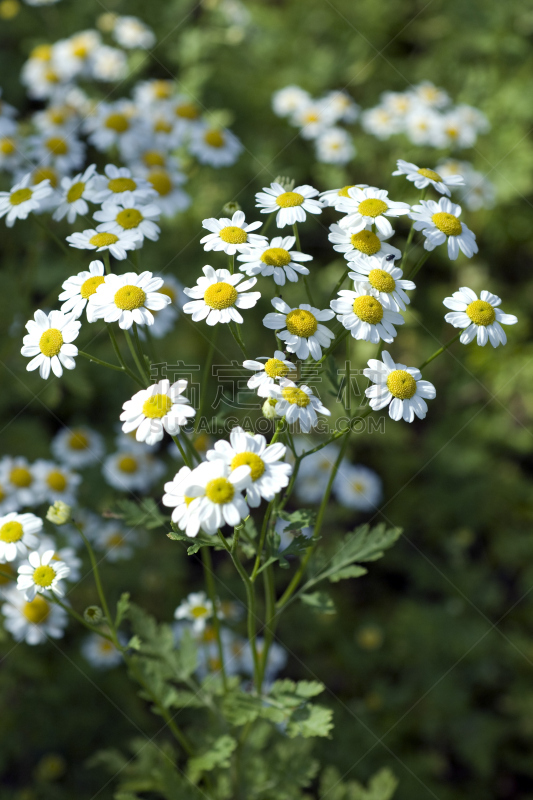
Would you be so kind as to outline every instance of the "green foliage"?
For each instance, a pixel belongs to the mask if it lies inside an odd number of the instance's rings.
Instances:
[[[388,768],[384,768],[370,778],[367,789],[357,781],[343,781],[339,772],[335,767],[327,767],[322,774],[320,782],[320,797],[328,796],[329,800],[391,800],[399,782]]]
[[[167,537],[172,540],[183,541],[189,545],[187,548],[187,555],[195,555],[202,547],[213,547],[221,550],[223,547],[217,537],[208,535],[201,531],[193,538],[187,536],[181,532],[178,528],[174,528],[171,532],[167,533]]]
[[[143,527],[149,530],[157,529],[168,524],[168,516],[161,513],[154,499],[149,497],[137,502],[125,499],[121,499],[117,501],[117,505],[121,512],[121,516],[125,524],[129,527]]]
[[[206,773],[216,768],[226,769],[230,767],[231,763],[231,755],[237,746],[237,740],[228,735],[223,735],[216,739],[207,750],[189,760],[188,765],[188,776],[193,783],[197,783],[205,771]]]

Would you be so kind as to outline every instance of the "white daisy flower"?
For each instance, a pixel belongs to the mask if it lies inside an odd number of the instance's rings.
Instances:
[[[181,187],[185,179],[184,175],[178,170],[171,168],[155,167],[146,172],[145,177],[156,193],[155,201],[160,209],[163,216],[169,217],[173,217],[179,212],[185,211],[191,205],[191,197]]]
[[[335,337],[333,332],[320,323],[332,319],[334,314],[330,309],[320,310],[307,304],[301,304],[296,308],[292,309],[279,297],[272,298],[272,304],[278,313],[269,313],[263,318],[263,323],[267,328],[280,331],[277,335],[280,340],[285,341],[288,351],[295,354],[300,359],[305,360],[310,354],[314,360],[319,360],[322,356],[322,347],[327,347]]]
[[[111,201],[133,207],[137,204],[147,203],[155,197],[155,191],[153,187],[146,179],[132,175],[131,171],[126,168],[119,168],[112,164],[108,164],[104,169],[105,175],[96,176],[91,200],[96,203],[102,203],[106,201]]]
[[[187,497],[200,498],[200,502],[195,509],[201,528],[209,534],[214,534],[224,525],[237,526],[249,513],[248,506],[241,492],[249,488],[251,484],[251,468],[244,464],[231,471],[223,459],[217,459],[210,462],[204,462],[190,474],[188,485],[184,487],[184,492]]]
[[[517,323],[517,316],[503,313],[498,307],[502,301],[499,297],[485,290],[481,292],[479,300],[475,293],[467,287],[461,287],[459,291],[444,299],[443,304],[453,311],[445,315],[445,320],[457,328],[465,328],[459,339],[462,344],[467,344],[477,337],[477,344],[484,347],[488,341],[495,347],[506,344],[507,340],[502,324],[512,325]]]
[[[60,197],[59,204],[53,214],[53,219],[58,221],[66,217],[68,222],[72,224],[78,215],[84,216],[88,214],[89,208],[87,201],[91,198],[96,168],[96,164],[91,164],[84,172],[79,174],[72,178],[66,177],[62,177],[59,191]]]
[[[14,173],[23,167],[25,142],[18,136],[16,126],[14,126],[12,131],[3,129],[0,123],[0,169]]]
[[[405,132],[409,140],[415,145],[435,147],[439,146],[441,122],[441,115],[428,107],[416,104],[407,115],[405,119]]]
[[[436,145],[442,149],[453,148],[470,148],[475,144],[477,137],[477,132],[475,127],[467,122],[463,115],[454,109],[440,117],[440,124],[436,132]]]
[[[317,503],[322,500],[334,465],[341,450],[335,443],[331,443],[301,460],[296,482],[295,490],[299,500],[305,503]],[[309,447],[308,443],[296,437],[294,442],[296,451],[300,455]],[[344,467],[348,463],[344,459],[340,467]]]
[[[441,109],[450,103],[449,95],[442,89],[436,86],[431,82],[426,80],[421,82],[413,88],[414,97],[424,104],[430,107]]]
[[[117,48],[105,45],[101,45],[94,53],[91,61],[92,75],[97,80],[107,82],[115,82],[124,80],[128,75],[128,62],[126,53]]]
[[[185,487],[190,484],[192,471],[188,466],[183,466],[174,477],[172,481],[165,483],[164,487],[165,493],[162,499],[163,505],[173,508],[171,519],[188,537],[195,538],[200,528],[200,523],[198,515],[195,512],[200,502],[200,498],[192,498],[187,496],[184,492]]]
[[[387,191],[370,187],[363,189],[353,187],[347,190],[348,196],[339,202],[337,209],[347,215],[340,220],[341,227],[352,228],[357,232],[375,224],[377,230],[388,238],[394,231],[387,217],[397,217],[409,213],[410,207],[408,203],[390,201]]]
[[[287,237],[274,237],[269,244],[266,238],[260,246],[256,245],[248,252],[238,256],[237,260],[244,263],[238,268],[246,274],[251,276],[260,274],[264,277],[273,276],[276,284],[281,286],[285,285],[286,280],[293,282],[298,282],[298,275],[309,275],[309,269],[300,262],[313,260],[311,256],[292,249],[295,243],[295,237],[289,236]]]
[[[144,441],[149,445],[153,445],[162,440],[165,431],[172,436],[177,435],[180,431],[196,414],[195,410],[182,395],[188,384],[187,380],[179,380],[171,385],[169,380],[163,379],[156,384],[138,392],[128,401],[123,404],[123,412],[120,416],[120,420],[124,423],[121,429],[126,433],[136,430],[136,437],[138,441]]]
[[[246,499],[251,508],[258,508],[263,497],[268,502],[273,500],[276,494],[288,485],[292,469],[291,465],[283,461],[286,450],[285,444],[277,443],[267,445],[265,437],[260,434],[254,435],[246,432],[240,427],[234,427],[230,434],[230,441],[220,440],[215,443],[214,449],[207,452],[207,461],[222,459],[232,471],[244,465],[250,467],[250,474],[251,484],[247,489]]]
[[[348,190],[352,188],[368,188],[368,185],[364,184],[359,184],[355,185],[347,185],[339,189],[329,190],[320,193],[320,198],[324,206],[333,207],[338,210],[337,206],[341,202],[342,198],[349,198]]]
[[[325,104],[330,108],[336,121],[342,121],[346,123],[354,123],[359,114],[360,109],[348,93],[343,90],[332,90],[323,99]]]
[[[179,316],[183,303],[183,288],[174,276],[165,274],[163,275],[154,274],[154,277],[160,277],[165,281],[158,291],[162,294],[167,295],[170,299],[170,303],[162,309],[158,311],[152,311],[155,320],[150,329],[151,336],[155,338],[162,338],[168,334],[173,328],[175,323]],[[144,332],[142,328],[139,333],[142,340],[144,337]]]
[[[389,139],[391,135],[400,133],[402,129],[402,122],[401,118],[390,110],[379,105],[374,108],[368,109],[362,112],[360,120],[362,129],[382,141]]]
[[[153,47],[157,41],[154,32],[137,17],[128,15],[126,16],[119,16],[116,20],[113,30],[113,37],[120,46],[128,49],[137,48],[148,49]]]
[[[431,185],[440,193],[449,197],[451,193],[450,189],[464,185],[464,178],[460,175],[454,175],[446,176],[428,168],[419,168],[416,164],[399,159],[397,162],[397,170],[392,173],[393,176],[399,176],[403,175],[414,184],[416,188],[421,190]]]
[[[26,219],[30,213],[39,210],[43,200],[53,192],[49,180],[43,180],[38,185],[31,186],[32,174],[28,173],[7,192],[0,192],[0,218],[6,216],[6,223],[7,227],[12,227],[17,219]]]
[[[102,472],[105,479],[112,487],[120,491],[127,492],[132,491],[145,492],[165,473],[165,467],[162,462],[138,450],[129,450],[124,449],[112,454],[105,459]]]
[[[423,232],[425,237],[424,248],[429,251],[447,241],[448,256],[452,260],[457,259],[460,250],[469,258],[479,251],[474,234],[459,218],[461,214],[461,206],[452,203],[448,198],[441,198],[438,203],[434,201],[421,201],[419,205],[414,205],[409,215],[414,221],[414,229]]]
[[[204,592],[190,593],[187,598],[181,602],[174,612],[174,618],[177,620],[188,620],[192,622],[192,631],[195,633],[202,633],[206,626],[206,621],[212,617],[213,613],[213,605]]]
[[[155,277],[148,271],[138,274],[131,272],[119,276],[114,274],[107,275],[104,282],[98,286],[95,293],[90,297],[91,313],[94,319],[102,319],[106,322],[118,322],[120,328],[124,330],[131,328],[134,322],[139,325],[153,325],[154,317],[150,310],[160,310],[171,302],[170,297],[157,291],[163,284],[163,279]]]
[[[108,669],[119,665],[122,661],[122,655],[113,642],[108,639],[103,637],[96,633],[91,633],[85,639],[82,645],[81,650],[82,654],[92,667],[98,669]]]
[[[78,337],[81,323],[75,319],[73,314],[65,314],[57,310],[52,311],[47,315],[41,310],[37,310],[34,315],[34,319],[27,322],[25,327],[29,333],[24,336],[21,354],[32,359],[27,366],[27,371],[32,371],[38,368],[41,378],[48,379],[51,369],[56,377],[61,377],[63,373],[63,367],[70,370],[76,367],[75,358],[78,354],[78,349],[72,342]]]
[[[335,120],[335,115],[333,107],[323,99],[313,100],[296,109],[289,122],[293,125],[301,128],[300,135],[306,139],[316,139],[319,135],[332,126]]]
[[[34,470],[37,477],[45,488],[46,500],[51,503],[58,501],[62,501],[70,506],[75,505],[77,488],[81,482],[81,476],[69,470],[66,466],[62,466],[50,461],[42,459],[38,459],[34,465]]]
[[[87,319],[90,323],[95,321],[92,317],[93,306],[89,303],[90,298],[104,281],[104,263],[98,260],[90,262],[88,271],[83,271],[67,279],[62,285],[63,291],[58,298],[62,302],[61,311],[65,314],[71,313],[74,318],[78,319],[82,314],[84,309],[86,309]]]
[[[199,240],[206,251],[222,251],[229,255],[248,252],[251,247],[258,247],[266,244],[266,237],[250,233],[263,225],[260,220],[246,225],[244,212],[238,210],[233,214],[232,219],[226,218],[217,219],[211,218],[203,220],[202,226],[212,232]]]
[[[9,479],[9,474],[11,466],[11,459],[8,457],[4,457],[0,459],[0,516],[4,515],[13,511],[18,511],[19,505],[14,490]]]
[[[276,398],[276,412],[279,417],[284,417],[289,424],[299,423],[302,433],[309,433],[311,429],[317,425],[318,421],[317,412],[330,416],[331,412],[325,407],[309,387],[305,385],[298,386],[293,382],[284,378],[280,382],[280,386],[271,386],[270,391],[271,397]]]
[[[308,92],[295,85],[290,85],[274,93],[272,97],[272,107],[275,114],[280,117],[284,117],[292,115],[298,110],[306,105],[310,102],[311,98]]]
[[[200,127],[195,132],[189,143],[189,152],[202,164],[206,164],[216,168],[220,167],[229,166],[235,163],[242,151],[243,147],[239,139],[230,131],[226,129],[213,129],[207,126]]]
[[[248,388],[253,390],[257,389],[257,393],[259,397],[270,397],[269,390],[271,386],[275,385],[277,380],[284,378],[293,373],[295,374],[295,365],[291,362],[287,360],[283,351],[276,350],[272,358],[261,357],[261,360],[245,360],[242,366],[246,369],[254,371],[255,374],[250,377],[247,383]]]
[[[40,594],[36,595],[32,601],[27,601],[24,596],[17,588],[13,587],[5,592],[4,597],[5,602],[2,606],[2,613],[4,617],[4,626],[17,642],[23,641],[30,646],[45,643],[49,638],[56,639],[61,638],[68,623],[68,616],[66,611],[58,605],[50,602]]]
[[[240,274],[232,274],[226,269],[215,270],[210,265],[203,266],[204,277],[199,278],[195,287],[184,289],[184,293],[194,299],[183,306],[183,311],[188,314],[192,314],[192,320],[196,322],[205,319],[207,324],[211,326],[221,323],[228,323],[232,321],[243,323],[243,318],[237,309],[248,309],[254,307],[260,298],[260,292],[248,292],[257,282],[257,278],[251,278],[243,281],[244,276]]]
[[[132,231],[138,233],[141,243],[145,237],[153,241],[157,241],[161,230],[156,223],[160,216],[160,209],[156,204],[140,205],[142,204],[128,205],[123,201],[118,204],[111,200],[103,203],[101,210],[94,213],[94,219],[102,223],[97,227],[97,231],[101,231],[121,234],[125,231]]]
[[[162,79],[153,79],[140,81],[133,87],[133,96],[135,101],[138,105],[147,106],[162,100],[168,100],[175,93],[176,85],[174,81]]]
[[[29,157],[37,163],[45,166],[52,165],[60,172],[65,173],[80,169],[84,163],[85,155],[85,144],[75,138],[72,131],[57,131],[28,138]]]
[[[38,548],[39,555],[43,555],[45,551],[52,550],[54,551],[53,561],[62,561],[69,569],[69,573],[68,577],[69,581],[74,582],[80,580],[81,576],[82,559],[76,555],[75,547],[57,547],[57,543],[50,537],[46,537],[40,544]]]
[[[95,549],[104,554],[105,559],[111,563],[131,558],[134,553],[134,547],[138,542],[138,536],[135,530],[126,528],[119,522],[114,520],[109,522],[105,522],[98,526],[93,535],[92,540]]]
[[[384,306],[374,295],[369,294],[366,289],[356,284],[355,290],[339,290],[338,298],[331,301],[331,308],[337,313],[337,318],[345,328],[349,330],[354,339],[368,341],[376,344],[381,340],[388,343],[393,341],[397,334],[394,326],[404,324],[404,320],[401,314]]]
[[[352,259],[349,263],[353,270],[347,274],[356,284],[360,284],[359,288],[363,288],[366,294],[377,297],[383,307],[396,311],[404,310],[411,301],[405,292],[416,288],[414,282],[402,278],[403,274],[402,270],[386,260],[375,257],[360,257]]]
[[[382,496],[382,483],[380,478],[373,470],[361,465],[342,464],[339,469],[333,483],[333,490],[339,503],[344,507],[364,511],[371,511],[376,510]]]
[[[137,138],[134,128],[134,120],[137,110],[132,102],[128,100],[121,100],[115,103],[99,102],[84,119],[84,129],[88,136],[89,142],[100,151],[107,151],[115,146],[122,147],[123,143],[135,142]],[[117,175],[109,177],[120,177]]]
[[[276,223],[279,228],[306,220],[306,213],[318,214],[322,213],[322,202],[318,199],[314,199],[319,191],[308,185],[297,186],[291,191],[286,191],[281,184],[274,182],[256,194],[256,207],[260,208],[262,213],[269,214],[277,211]]]
[[[28,551],[37,548],[39,536],[43,527],[43,521],[32,513],[19,514],[14,511],[4,516],[0,517],[0,563],[13,561],[19,556],[26,556]]]
[[[316,148],[317,160],[322,163],[341,164],[346,164],[352,160],[358,152],[354,145],[352,136],[344,129],[337,127],[332,127],[318,134],[315,144]]]
[[[66,237],[66,241],[73,247],[77,249],[95,250],[98,252],[105,250],[109,250],[110,254],[118,260],[123,260],[127,258],[127,252],[136,249],[143,242],[136,230],[125,230],[121,232],[114,232],[91,229],[88,229],[82,232],[77,232]]]
[[[375,384],[366,389],[365,393],[373,410],[380,410],[389,404],[389,415],[392,419],[397,421],[403,418],[407,422],[412,422],[416,416],[421,419],[425,418],[427,411],[426,399],[435,399],[436,391],[433,384],[422,379],[421,372],[416,368],[409,368],[402,364],[396,364],[387,351],[383,351],[381,355],[383,360],[369,359],[368,368],[363,370],[363,374]]]
[[[334,223],[330,227],[329,241],[333,243],[333,250],[341,252],[348,261],[362,257],[384,257],[391,256],[395,259],[401,258],[401,251],[386,242],[393,234],[387,235],[367,229],[347,228]]]
[[[73,469],[84,468],[100,462],[104,454],[105,450],[103,437],[95,431],[85,426],[79,426],[72,428],[63,428],[56,434],[51,443],[52,454],[63,464]]]
[[[63,562],[54,560],[54,549],[44,552],[41,556],[36,550],[29,553],[28,560],[18,567],[17,589],[23,592],[26,600],[31,601],[35,598],[36,594],[50,591],[60,596],[64,596],[64,591],[60,581],[69,574],[69,569]]]
[[[2,482],[6,487],[7,492],[16,502],[18,507],[38,505],[44,501],[45,491],[44,487],[35,472],[33,465],[30,465],[26,459],[22,457],[15,457],[5,456],[1,463],[2,467]]]

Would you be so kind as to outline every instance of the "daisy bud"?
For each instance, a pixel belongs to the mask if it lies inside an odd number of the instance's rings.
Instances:
[[[272,419],[276,418],[277,414],[276,413],[275,408],[277,401],[275,398],[267,398],[264,403],[262,407],[262,412],[264,417],[268,419]]]
[[[240,204],[235,201],[228,201],[222,208],[222,213],[228,216],[233,216],[234,213],[241,210]]]
[[[47,520],[57,525],[62,525],[68,523],[71,517],[71,507],[62,501],[57,501],[52,505],[50,506],[47,512],[46,517]]]
[[[86,608],[83,614],[85,621],[90,624],[95,625],[99,624],[103,618],[103,611],[99,606],[93,605]]]
[[[286,192],[291,191],[294,187],[295,183],[294,179],[289,178],[284,176],[278,176],[275,178],[275,182],[281,185]]]

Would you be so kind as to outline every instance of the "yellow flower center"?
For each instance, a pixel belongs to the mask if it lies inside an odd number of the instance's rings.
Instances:
[[[224,138],[221,132],[217,130],[207,131],[204,135],[204,139],[205,143],[212,147],[216,148],[220,148],[224,146],[225,142]]]
[[[370,324],[378,324],[383,317],[383,308],[380,302],[375,298],[371,296],[365,295],[356,298],[353,303],[353,311],[361,320]]]
[[[31,199],[33,193],[30,188],[22,188],[11,193],[9,199],[10,204],[14,206],[18,205]]]
[[[155,394],[143,403],[143,414],[149,418],[161,418],[165,416],[172,406],[172,400],[165,394]]]
[[[70,448],[74,450],[79,451],[87,449],[89,445],[89,438],[83,432],[79,431],[74,431],[69,438],[68,443]]]
[[[439,212],[434,214],[433,214],[431,218],[436,227],[447,236],[456,236],[462,233],[462,225],[459,219],[454,215],[444,212]]]
[[[67,202],[72,203],[80,199],[82,195],[85,188],[85,182],[77,182],[71,186],[66,195]]]
[[[370,230],[364,230],[350,236],[353,248],[369,256],[376,254],[381,248],[381,242],[378,236]]]
[[[63,337],[61,331],[57,329],[51,328],[43,333],[40,338],[39,345],[42,354],[43,354],[47,357],[51,358],[58,355],[63,344]]]
[[[242,244],[246,242],[248,237],[246,232],[242,228],[235,226],[228,226],[221,229],[219,233],[219,237],[225,242],[233,244]]]
[[[122,546],[124,543],[124,537],[118,532],[114,532],[107,538],[106,545],[111,548],[116,548]]]
[[[45,76],[44,76],[47,81],[51,83],[58,83],[59,81],[59,77],[55,71],[51,69],[50,69],[45,72]]]
[[[272,378],[284,377],[289,373],[289,368],[284,362],[276,358],[272,358],[267,360],[265,364],[265,372],[268,376]]]
[[[238,454],[232,459],[231,468],[233,470],[242,465],[250,466],[251,472],[251,480],[254,482],[261,477],[265,470],[265,465],[263,460],[259,456],[252,452],[247,451]]]
[[[80,291],[82,298],[87,299],[96,292],[97,288],[105,281],[105,276],[93,276],[85,281],[82,285]]]
[[[67,481],[64,475],[61,471],[57,470],[53,470],[48,473],[46,480],[49,487],[54,491],[59,492],[63,492],[67,487]]]
[[[209,613],[209,609],[205,606],[199,605],[190,609],[191,616],[195,618],[199,618],[203,617]]]
[[[348,185],[341,188],[338,192],[338,196],[343,197],[349,197],[348,191],[350,188],[354,188],[355,185]]]
[[[291,262],[291,257],[288,251],[282,248],[277,247],[268,249],[261,255],[261,261],[265,264],[270,266],[281,267],[287,266]]]
[[[133,179],[129,178],[118,178],[112,179],[108,182],[108,188],[114,193],[121,193],[127,191],[134,191],[137,187],[137,183]]]
[[[372,287],[381,292],[390,293],[394,291],[396,284],[395,280],[387,271],[380,269],[374,269],[369,272],[368,280]]]
[[[115,131],[118,133],[122,133],[129,129],[129,122],[125,115],[118,113],[111,114],[107,119],[104,126]]]
[[[365,492],[365,485],[357,481],[356,481],[352,483],[352,487],[354,491],[358,494],[364,494]]]
[[[476,300],[469,304],[466,309],[466,312],[471,321],[477,325],[484,326],[491,325],[496,319],[495,309],[490,303],[480,300]]]
[[[47,588],[51,586],[56,576],[55,570],[48,565],[41,565],[34,570],[33,576],[33,580],[34,584],[43,588]]]
[[[16,148],[14,140],[10,138],[4,138],[0,140],[0,152],[4,155],[11,155],[15,152]]]
[[[153,91],[155,96],[159,99],[165,99],[171,96],[172,90],[172,84],[170,81],[160,80],[156,80],[153,84]]]
[[[63,139],[59,137],[50,137],[46,142],[46,146],[51,153],[55,155],[65,155],[69,150],[67,142]]]
[[[172,124],[163,118],[160,118],[155,121],[153,128],[154,132],[159,132],[170,133],[172,130]]]
[[[150,167],[159,166],[163,167],[165,164],[165,156],[161,153],[157,151],[148,151],[143,154],[142,158],[146,166]]]
[[[291,334],[306,338],[311,336],[316,332],[318,324],[314,315],[309,311],[301,309],[294,309],[287,314],[286,319],[286,327]]]
[[[296,387],[287,387],[282,390],[282,394],[283,398],[291,404],[297,405],[299,407],[305,407],[310,404],[310,399],[308,395],[302,390]]]
[[[35,47],[31,52],[30,57],[45,61],[51,60],[52,54],[52,46],[48,44],[43,44]]]
[[[123,229],[130,229],[138,227],[145,217],[135,208],[127,208],[129,209],[124,209],[117,214],[116,221]]]
[[[305,199],[304,196],[299,193],[290,191],[280,194],[276,199],[276,204],[282,208],[293,207],[302,205]]]
[[[131,456],[124,456],[118,460],[118,468],[123,472],[130,474],[132,474],[136,472],[138,468],[137,462],[135,458]]]
[[[119,241],[119,237],[112,233],[107,233],[98,233],[94,235],[89,239],[89,243],[93,245],[98,248],[103,247],[108,247],[113,244]]]
[[[223,504],[231,502],[235,492],[233,484],[226,478],[222,477],[211,480],[207,483],[205,491],[206,497],[212,502],[216,504]]]
[[[21,540],[24,534],[23,527],[21,523],[17,521],[11,521],[4,524],[0,527],[0,540],[7,543],[13,543]]]
[[[68,109],[49,109],[47,113],[49,120],[55,125],[62,125],[66,121],[68,114]]]
[[[167,172],[163,170],[152,170],[147,177],[147,179],[152,185],[156,192],[161,196],[166,196],[172,191],[172,182]]]
[[[24,488],[30,486],[33,480],[31,473],[27,468],[21,467],[17,467],[12,469],[10,473],[10,480],[12,484],[20,488]]]
[[[430,169],[426,168],[421,168],[416,171],[421,175],[436,182],[442,182],[442,177],[436,172]]]
[[[50,185],[55,188],[58,183],[58,177],[56,171],[49,167],[41,167],[32,172],[32,184],[36,185],[43,181],[47,179],[50,181]]]
[[[382,200],[375,198],[370,198],[362,201],[359,205],[358,210],[361,215],[375,218],[381,215],[388,210],[388,205]]]
[[[50,607],[48,602],[44,598],[38,595],[30,602],[26,602],[22,608],[22,612],[24,616],[30,623],[38,625],[44,622],[48,617],[50,613]]]
[[[133,285],[125,285],[116,292],[114,296],[114,302],[117,307],[123,310],[131,310],[140,308],[143,306],[146,299],[146,294],[140,287]]]
[[[103,639],[98,642],[98,647],[101,653],[106,655],[110,653],[115,651],[115,647],[112,642]]]
[[[177,106],[175,110],[176,116],[187,119],[197,119],[200,114],[199,109],[192,103],[184,103],[178,106]]]
[[[204,294],[204,302],[213,309],[222,309],[227,308],[233,305],[238,296],[238,293],[232,285],[224,282],[217,282],[208,287]]]
[[[416,380],[405,370],[394,370],[389,375],[387,379],[387,387],[394,397],[404,400],[413,397],[416,392]]]

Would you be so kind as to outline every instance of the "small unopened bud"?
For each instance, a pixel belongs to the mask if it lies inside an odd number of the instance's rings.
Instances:
[[[269,419],[273,419],[277,417],[276,409],[276,405],[277,401],[276,398],[267,398],[264,403],[262,407],[262,412],[265,418]]]
[[[294,179],[284,176],[277,176],[274,182],[278,183],[282,186],[285,191],[292,191],[294,187],[295,183]]]
[[[103,617],[103,611],[99,606],[93,605],[86,608],[83,615],[86,622],[90,624],[97,625],[102,621]]]
[[[68,523],[71,517],[71,507],[62,501],[56,501],[48,510],[46,516],[47,520],[57,525],[62,525]]]
[[[96,21],[97,26],[102,32],[107,33],[111,33],[114,29],[119,15],[109,12],[99,15]]]
[[[240,204],[235,201],[230,201],[225,204],[222,208],[222,212],[227,216],[231,217],[235,212],[241,210]]]

